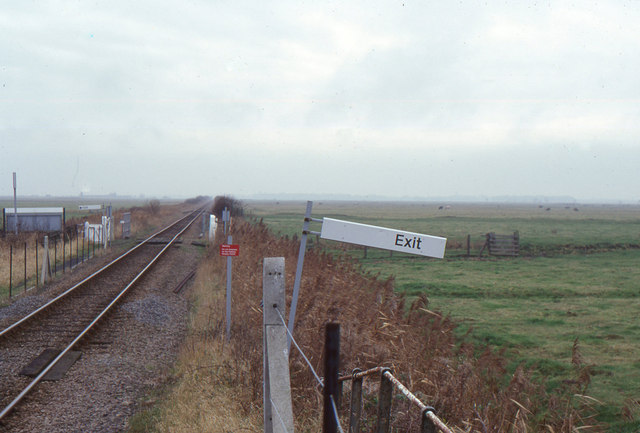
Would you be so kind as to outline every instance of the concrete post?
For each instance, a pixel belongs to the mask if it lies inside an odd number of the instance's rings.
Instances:
[[[263,269],[263,329],[264,407],[264,433],[294,433],[290,379],[286,329],[280,317],[285,311],[285,260],[281,257],[275,258],[264,258]]]
[[[42,287],[51,277],[51,271],[49,255],[49,241],[48,236],[44,236],[44,243],[42,261],[41,282]]]

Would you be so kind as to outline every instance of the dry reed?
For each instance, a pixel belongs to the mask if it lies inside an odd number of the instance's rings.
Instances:
[[[561,393],[547,394],[542,385],[533,383],[528,372],[519,367],[509,376],[506,371],[507,359],[487,347],[483,350],[457,340],[453,332],[456,325],[450,318],[429,309],[428,297],[422,296],[406,307],[405,300],[394,292],[394,282],[364,275],[357,264],[345,257],[337,259],[315,248],[306,254],[295,332],[296,339],[320,375],[324,324],[333,320],[341,323],[341,370],[347,374],[354,368],[391,367],[399,379],[426,403],[437,408],[439,416],[460,432],[504,432],[519,433],[541,431],[570,432],[579,427],[585,432],[599,432],[603,429],[594,422],[591,404],[573,394],[582,395],[586,388],[583,372],[576,366],[578,379]],[[234,259],[232,343],[229,348],[234,370],[227,370],[228,379],[235,389],[242,389],[243,405],[254,410],[261,406],[262,369],[262,314],[260,305],[262,294],[262,258],[267,257],[285,257],[287,293],[290,298],[299,245],[298,239],[275,238],[263,223],[251,224],[238,220],[233,227],[234,242],[241,245],[241,256]],[[314,377],[300,355],[295,350],[291,357],[291,379],[297,431],[317,431],[320,397]],[[392,431],[417,431],[416,413],[400,401],[396,403]],[[209,328],[217,333],[223,328],[224,302],[209,306]],[[212,275],[224,276],[224,264],[215,247],[209,250],[208,261]],[[366,380],[365,389],[371,391],[364,409],[372,415],[377,384]]]

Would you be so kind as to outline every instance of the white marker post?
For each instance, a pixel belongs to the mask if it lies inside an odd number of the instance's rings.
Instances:
[[[209,242],[213,243],[215,239],[215,234],[217,226],[216,219],[215,215],[210,215],[209,228],[209,232],[208,236]]]
[[[294,433],[293,414],[290,382],[289,359],[289,351],[287,347],[287,335],[285,327],[280,318],[285,312],[285,259],[281,257],[265,257],[263,263],[263,369],[264,433]]]

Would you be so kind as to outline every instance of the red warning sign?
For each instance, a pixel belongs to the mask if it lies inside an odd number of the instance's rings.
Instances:
[[[235,244],[221,244],[220,247],[220,256],[239,256],[239,245]]]

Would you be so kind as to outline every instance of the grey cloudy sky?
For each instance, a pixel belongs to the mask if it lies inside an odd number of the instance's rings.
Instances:
[[[640,123],[640,3],[619,1],[533,2],[321,1],[109,1],[3,1],[0,17],[0,196],[12,194],[11,172],[17,171],[21,194],[141,194],[163,196],[274,193],[379,195],[392,197],[470,195],[569,195],[579,199],[640,200]]]

